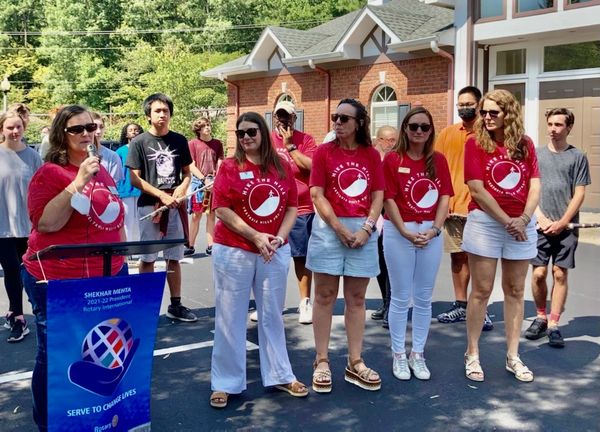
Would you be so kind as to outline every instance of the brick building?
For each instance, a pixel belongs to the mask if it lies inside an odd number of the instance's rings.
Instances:
[[[293,101],[299,111],[296,128],[314,136],[317,141],[323,140],[331,126],[329,116],[341,99],[350,97],[360,99],[370,110],[372,135],[379,126],[387,124],[397,126],[411,106],[422,104],[432,112],[438,131],[452,121],[453,109],[453,57],[444,50],[452,47],[454,40],[454,15],[451,9],[416,0],[394,0],[390,1],[371,1],[361,9],[305,31],[270,26],[265,29],[250,54],[204,72],[202,76],[217,78],[228,83],[227,145],[230,150],[235,144],[234,131],[236,117],[242,112],[255,111],[263,114],[270,124],[273,109],[278,101],[285,99]]]

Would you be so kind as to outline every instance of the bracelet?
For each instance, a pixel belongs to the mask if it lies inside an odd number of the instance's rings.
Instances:
[[[288,147],[286,147],[288,152],[290,153],[296,150],[297,150],[297,146],[294,144],[292,144]]]
[[[523,213],[523,214],[519,216],[525,223],[525,225],[528,225],[530,223],[531,219],[527,214]]]
[[[432,226],[431,228],[435,233],[435,237],[438,237],[441,233],[442,232],[441,229],[435,226]]]
[[[73,195],[78,192],[77,188],[74,186],[73,182],[69,183],[64,189],[66,191],[72,195]],[[73,185],[73,190],[74,188],[75,192],[73,192],[69,189],[71,185],[72,187]]]
[[[361,229],[368,233],[368,234],[370,237],[372,233],[372,229],[369,227],[365,225],[361,226]]]
[[[276,236],[275,239],[279,242],[279,246],[278,247],[282,246],[285,242],[285,240],[280,236]]]
[[[368,217],[364,224],[367,226],[373,231],[374,228],[376,224],[376,221],[372,218]]]

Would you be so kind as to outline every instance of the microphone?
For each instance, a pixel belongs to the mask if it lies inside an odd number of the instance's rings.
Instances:
[[[88,144],[86,149],[87,151],[88,157],[99,157],[98,153],[97,148],[93,143],[89,143],[91,144]],[[97,172],[96,172],[92,175],[95,176],[97,175]]]

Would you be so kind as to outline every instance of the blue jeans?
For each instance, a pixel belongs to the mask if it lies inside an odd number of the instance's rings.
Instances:
[[[47,283],[39,283],[22,265],[21,272],[24,288],[27,293],[35,318],[37,342],[36,362],[33,371],[32,382],[31,386],[33,399],[33,418],[40,431],[46,431],[48,419],[47,400],[47,305]],[[128,268],[126,262],[117,275],[119,276],[128,274]]]

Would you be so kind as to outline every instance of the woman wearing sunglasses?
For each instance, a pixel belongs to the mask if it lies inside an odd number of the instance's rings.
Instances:
[[[401,125],[401,135],[399,141],[384,159],[384,174],[386,178],[384,236],[384,253],[388,269],[391,288],[391,300],[388,318],[393,352],[393,375],[400,380],[410,380],[412,371],[417,379],[430,380],[430,373],[425,361],[424,350],[430,326],[432,294],[442,254],[443,243],[440,233],[448,212],[449,197],[454,195],[447,161],[441,153],[434,151],[435,130],[432,117],[429,111],[421,106],[408,111]],[[412,323],[412,346],[410,357],[406,356],[405,346],[409,305],[413,303]]]
[[[512,94],[505,90],[495,90],[486,94],[480,102],[479,116],[474,127],[475,136],[468,139],[465,146],[465,163],[464,176],[471,195],[467,220],[464,232],[462,248],[468,255],[472,286],[467,308],[467,332],[468,346],[465,355],[465,372],[468,379],[476,381],[484,381],[484,375],[479,358],[479,339],[488,301],[493,288],[498,258],[502,267],[502,287],[504,294],[504,312],[507,350],[505,368],[520,381],[533,382],[534,375],[519,358],[518,349],[524,310],[524,285],[530,259],[537,257],[537,239],[534,214],[539,199],[540,187],[539,171],[534,146],[530,138],[525,135],[520,104]]]
[[[217,408],[225,408],[230,394],[238,394],[246,389],[246,339],[248,302],[252,290],[257,304],[260,363],[263,386],[272,386],[295,397],[306,397],[309,391],[294,375],[288,358],[284,328],[281,312],[284,307],[288,270],[291,257],[290,248],[286,240],[296,218],[297,208],[297,191],[294,176],[290,166],[279,158],[270,141],[268,128],[263,118],[257,113],[249,112],[241,115],[236,122],[236,147],[234,156],[222,163],[214,182],[212,208],[218,219],[215,229],[212,258],[215,293],[215,334],[211,365],[211,387],[210,406]]]
[[[9,301],[9,308],[4,326],[10,328],[10,334],[6,340],[12,343],[21,342],[30,331],[23,315],[23,288],[20,272],[22,257],[26,249],[31,226],[27,212],[27,191],[29,183],[36,170],[43,164],[38,153],[23,143],[24,124],[23,119],[16,111],[9,111],[0,115],[0,194],[1,198],[0,205],[0,261],[4,275],[4,283]]]
[[[372,235],[376,221],[382,209],[384,183],[379,153],[372,145],[369,130],[369,120],[366,109],[360,102],[353,99],[345,99],[340,102],[332,119],[336,137],[334,141],[319,146],[314,155],[310,181],[311,196],[317,212],[308,246],[307,267],[313,271],[315,283],[315,299],[313,311],[313,322],[316,350],[312,387],[316,392],[325,393],[332,392],[332,382],[328,356],[333,310],[337,298],[340,277],[343,277],[343,288],[345,304],[345,321],[348,344],[348,360],[345,372],[345,380],[367,390],[380,390],[381,380],[379,374],[367,366],[362,358],[362,349],[365,320],[365,295],[369,279],[379,274],[377,235]]]
[[[40,430],[47,430],[47,402],[46,301],[47,281],[52,280],[97,277],[103,274],[103,257],[71,258],[59,260],[31,260],[26,258],[51,245],[118,242],[125,239],[123,230],[124,210],[116,190],[116,186],[110,174],[100,165],[98,157],[88,155],[87,147],[94,144],[94,133],[97,127],[87,109],[78,105],[69,105],[60,110],[53,121],[49,137],[50,145],[45,158],[46,162],[35,174],[30,183],[28,193],[28,210],[32,225],[22,275],[25,289],[29,297],[36,320],[37,348],[36,361],[33,373],[32,384],[34,419]],[[113,257],[111,274],[116,275],[126,270],[123,257]]]

